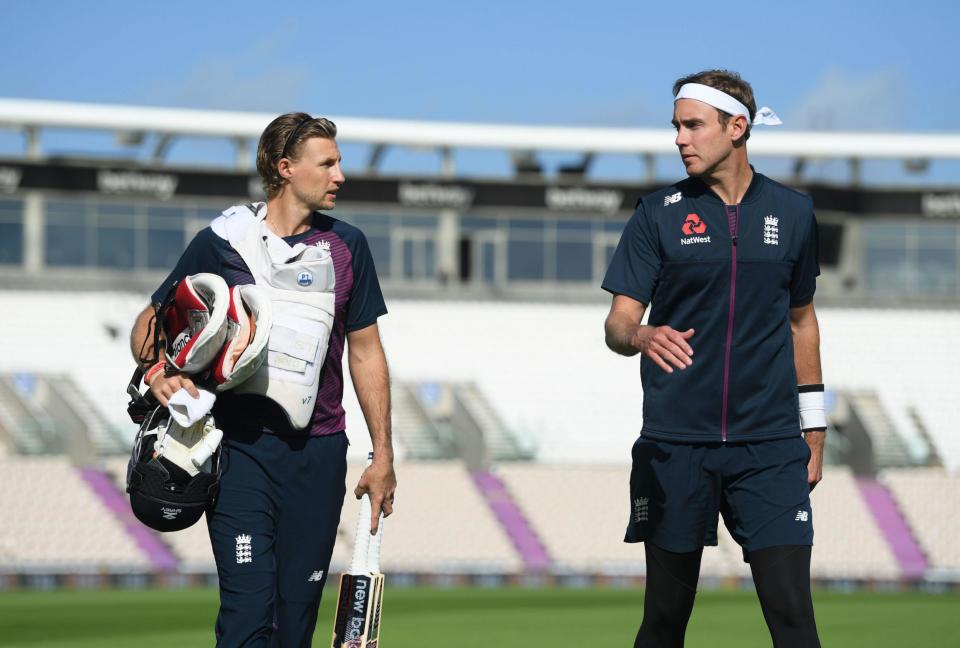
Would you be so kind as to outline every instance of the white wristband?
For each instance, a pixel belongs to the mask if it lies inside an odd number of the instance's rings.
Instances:
[[[827,425],[824,400],[824,384],[812,384],[798,386],[800,422],[802,431],[826,429]]]

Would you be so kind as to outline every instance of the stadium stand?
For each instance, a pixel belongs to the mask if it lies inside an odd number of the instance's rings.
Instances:
[[[862,497],[854,476],[847,467],[825,468],[823,480],[811,494],[815,532],[812,567],[812,576],[820,578],[861,579],[895,579],[901,576],[896,560]]]
[[[509,427],[519,436],[538,439],[537,459],[548,462],[623,462],[640,427],[642,398],[636,364],[613,355],[603,346],[602,329],[606,307],[595,305],[569,305],[517,304],[498,302],[438,302],[398,301],[391,303],[391,314],[380,322],[385,346],[397,376],[406,380],[475,383]]]
[[[941,470],[921,469],[905,469],[901,470],[888,470],[881,473],[880,478],[892,492],[903,515],[909,523],[930,564],[931,576],[960,576],[960,545],[956,542],[960,535],[960,500],[957,496],[960,491],[960,475],[947,473]]]
[[[64,569],[149,569],[149,553],[136,543],[64,458],[5,458],[0,465],[0,486],[6,494],[0,501],[0,515],[10,522],[0,532],[0,554],[5,569],[17,571],[28,568]],[[630,504],[623,495],[630,470],[627,466],[545,465],[513,462],[497,465],[495,471],[545,547],[550,559],[549,571],[556,574],[587,573],[619,576],[644,574],[643,548],[621,542]],[[402,491],[397,503],[399,514],[387,520],[384,568],[395,573],[518,573],[524,567],[521,557],[460,462],[405,462],[398,465]],[[849,468],[829,468],[813,496],[816,530],[813,575],[821,579],[896,580],[903,575]],[[958,530],[956,501],[937,494],[956,492],[958,476],[931,469],[886,471],[883,476],[930,561],[932,577],[954,577],[960,567],[960,557],[954,545]],[[214,567],[204,522],[185,531],[158,536],[174,551],[181,572],[213,573]],[[705,550],[702,569],[704,579],[750,576],[739,549],[721,523],[718,547]],[[362,470],[362,463],[349,464],[348,489],[331,572],[345,569],[349,562],[358,505],[351,492]],[[106,462],[118,494],[122,491],[125,463],[119,457]]]
[[[151,568],[151,562],[120,522],[111,515],[74,467],[62,457],[9,457],[0,461],[0,519],[0,551],[6,568],[15,570],[32,569],[75,569],[81,571],[102,568],[142,570]]]
[[[960,312],[954,310],[858,309],[823,308],[818,311],[821,328],[821,353],[825,378],[832,388],[876,390],[898,432],[910,447],[924,446],[926,434],[936,448],[945,466],[954,471],[960,468],[960,402],[955,395],[956,366],[960,366],[960,342],[944,332],[960,330]],[[918,340],[936,340],[936,353],[924,358],[921,364],[912,345],[898,343],[896,338],[902,334]],[[917,420],[923,428],[918,430]]]
[[[629,466],[596,466],[521,464],[503,464],[496,467],[498,473],[546,546],[553,561],[551,568],[553,572],[593,572],[614,575],[642,575],[645,571],[643,545],[623,543],[623,537],[630,512],[630,504],[627,491],[630,471]],[[702,564],[702,576],[707,577],[723,577],[749,575],[749,568],[743,563],[739,548],[721,524],[718,547],[705,549]]]
[[[396,502],[396,515],[386,519],[382,561],[384,571],[434,573],[517,573],[521,571],[522,564],[509,539],[476,489],[468,473],[460,462],[405,462],[397,467],[400,485]],[[353,543],[359,504],[352,493],[363,469],[362,463],[349,463],[347,480],[347,492],[331,572],[348,567]]]
[[[521,564],[507,537],[472,484],[469,475],[459,462],[405,462],[398,465],[404,492],[398,499],[398,509],[404,513],[386,520],[383,568],[396,572],[452,573],[467,572],[518,572]],[[158,534],[181,561],[180,570],[188,572],[214,572],[215,568],[205,521],[199,523],[181,532]],[[345,570],[350,562],[359,505],[352,492],[362,472],[364,464],[351,461],[348,465],[347,490],[331,571]],[[118,489],[124,490],[126,462],[112,458],[106,465]]]
[[[26,383],[35,381],[31,373],[4,379],[0,378],[0,425],[13,449],[22,454],[48,454],[62,451],[62,447],[58,447],[55,437],[56,433],[51,420],[42,410],[30,407],[18,393],[14,386],[26,379]]]
[[[604,349],[601,337],[605,305],[395,300],[381,326],[395,380],[397,447],[401,477],[397,516],[389,520],[385,567],[397,571],[451,572],[460,569],[513,573],[524,563],[460,461],[402,461],[405,451],[415,456],[444,456],[437,440],[442,437],[423,404],[422,385],[472,385],[487,402],[502,427],[519,437],[537,438],[539,463],[499,462],[494,468],[548,552],[552,571],[580,570],[642,573],[642,551],[620,543],[628,504],[624,500],[629,448],[640,428],[642,403],[637,361],[618,357]],[[944,479],[955,480],[960,460],[957,401],[949,395],[951,367],[960,363],[960,343],[947,339],[922,371],[903,371],[915,364],[911,350],[886,343],[889,331],[913,329],[932,339],[945,330],[960,330],[960,316],[957,312],[822,308],[819,312],[822,330],[824,373],[833,390],[849,396],[879,441],[874,446],[892,461],[902,452],[918,463],[931,442],[947,470]],[[125,335],[117,335],[140,309],[144,298],[126,293],[1,292],[0,305],[8,315],[0,323],[0,336],[23,343],[10,346],[2,367],[5,375],[63,376],[80,390],[69,397],[86,399],[100,430],[126,430],[132,439],[133,425],[126,421],[124,387],[130,365]],[[817,529],[814,574],[824,578],[898,578],[900,570],[849,469],[832,468],[814,494]],[[923,493],[955,492],[954,480],[907,487],[897,471],[882,473],[935,571],[955,569],[958,561],[942,538],[957,537],[954,527],[934,527],[956,517],[948,511],[930,512],[916,503]],[[16,424],[27,415],[10,407],[8,399],[0,403],[0,421],[9,454],[55,452],[42,425]],[[185,571],[211,571],[212,560],[203,524],[165,539]],[[704,576],[730,577],[748,574],[735,544],[721,527],[721,547],[704,553]],[[351,442],[351,489],[369,444],[364,422],[349,380],[344,394]],[[355,501],[348,495],[334,567],[346,565],[354,527]],[[63,304],[71,304],[71,325],[83,341],[67,355],[48,341],[61,335]],[[126,457],[106,463],[121,489]],[[595,534],[575,533],[585,519],[596,525]],[[7,378],[5,394],[16,392],[16,378]],[[131,552],[141,566],[150,563],[135,547]],[[596,503],[619,491],[608,509]],[[116,560],[126,565],[131,556],[121,551]],[[53,460],[65,470],[65,458]]]
[[[395,300],[380,326],[396,381],[474,383],[506,427],[518,436],[536,439],[538,459],[546,462],[623,463],[641,426],[642,401],[637,360],[620,358],[605,349],[602,340],[603,304],[563,305]],[[951,395],[951,367],[960,366],[960,343],[946,337],[923,371],[903,371],[917,363],[910,349],[888,344],[889,331],[913,329],[933,340],[943,331],[960,330],[960,313],[952,311],[913,311],[821,308],[819,312],[822,334],[824,374],[832,389],[876,393],[895,430],[919,462],[929,438],[947,468],[960,469],[960,401]],[[127,370],[132,368],[125,335],[109,335],[108,330],[123,321],[127,330],[144,298],[124,293],[32,293],[3,291],[0,303],[7,315],[0,324],[0,336],[23,343],[10,346],[2,368],[7,372],[39,372],[68,375],[110,426],[132,437],[133,427],[125,418]],[[353,445],[350,457],[360,460],[365,453],[366,427],[349,379],[344,400]],[[71,324],[82,341],[65,359],[59,346],[47,343],[61,335],[63,304],[72,304]],[[888,442],[882,448],[900,447]]]
[[[547,462],[624,462],[641,427],[642,411],[638,361],[620,358],[603,347],[602,328],[605,305],[556,305],[474,302],[433,302],[395,301],[381,325],[387,351],[398,376],[408,380],[475,381],[510,428],[538,439],[538,459]],[[917,364],[911,348],[889,344],[890,331],[915,329],[924,339],[936,339],[941,331],[960,330],[960,312],[822,308],[818,311],[821,325],[823,373],[831,389],[876,391],[905,445],[921,460],[928,436],[949,468],[960,468],[959,400],[950,396],[952,367],[960,365],[960,343],[947,339],[920,372],[903,370]],[[917,411],[925,430],[918,430],[912,411]],[[894,444],[883,443],[884,451]]]
[[[412,459],[448,459],[454,456],[441,432],[421,405],[412,385],[394,381],[392,387],[392,431],[396,442],[395,452],[400,451]],[[356,420],[352,416],[350,420]]]
[[[133,320],[148,298],[125,293],[83,293],[4,291],[0,295],[0,303],[11,310],[0,327],[3,339],[16,342],[5,346],[3,369],[5,373],[43,373],[52,375],[67,374],[79,388],[98,417],[116,426],[118,435],[132,440],[135,428],[125,414],[128,397],[124,391],[133,369],[127,338]],[[61,342],[68,336],[77,342],[66,346]],[[111,333],[118,330],[124,332],[118,335]]]

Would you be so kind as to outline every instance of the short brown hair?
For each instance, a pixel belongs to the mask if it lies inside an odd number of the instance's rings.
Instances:
[[[296,161],[301,153],[303,143],[310,138],[319,137],[334,140],[337,133],[336,124],[325,118],[315,118],[304,112],[293,112],[281,115],[273,120],[263,132],[260,138],[257,151],[256,166],[262,182],[263,188],[268,197],[273,197],[286,182],[280,175],[277,166],[283,157]]]
[[[748,82],[741,78],[738,73],[726,70],[713,69],[700,72],[678,79],[673,86],[673,94],[675,98],[682,86],[689,83],[695,83],[705,85],[721,91],[733,97],[742,103],[749,110],[749,116],[747,124],[747,129],[743,137],[744,141],[749,138],[751,126],[756,113],[756,104],[752,88]],[[732,115],[717,108],[719,115],[720,122],[725,128]]]

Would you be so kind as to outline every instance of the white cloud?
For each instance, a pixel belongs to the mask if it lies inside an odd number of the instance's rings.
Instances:
[[[649,96],[637,91],[604,98],[585,97],[579,100],[563,104],[562,108],[556,108],[551,111],[553,120],[561,124],[605,127],[668,127],[670,118],[669,112],[664,113],[662,109],[654,109],[655,105],[650,100]]]
[[[262,111],[274,112],[287,109],[302,100],[302,89],[308,80],[304,69],[288,68],[256,70],[238,61],[224,59],[203,61],[195,66],[185,78],[169,87],[166,93],[160,88],[161,93],[157,98],[167,103],[196,108]]]
[[[195,108],[277,112],[287,110],[300,109],[310,77],[307,66],[289,62],[297,58],[288,55],[289,43],[297,39],[296,28],[289,24],[278,27],[258,40],[246,45],[237,42],[236,51],[230,56],[221,55],[199,59],[182,75],[174,79],[167,79],[147,87],[144,94],[147,102],[159,105],[170,105]]]
[[[792,110],[787,112],[785,122],[798,128],[810,130],[890,130],[898,127],[903,113],[902,102],[905,84],[897,71],[883,71],[865,76],[855,76],[838,69],[827,70],[814,89]]]

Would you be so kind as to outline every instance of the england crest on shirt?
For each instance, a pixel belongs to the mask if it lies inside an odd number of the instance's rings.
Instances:
[[[771,214],[766,216],[764,220],[763,243],[769,245],[778,245],[779,241],[779,236],[778,225],[779,219]]]

